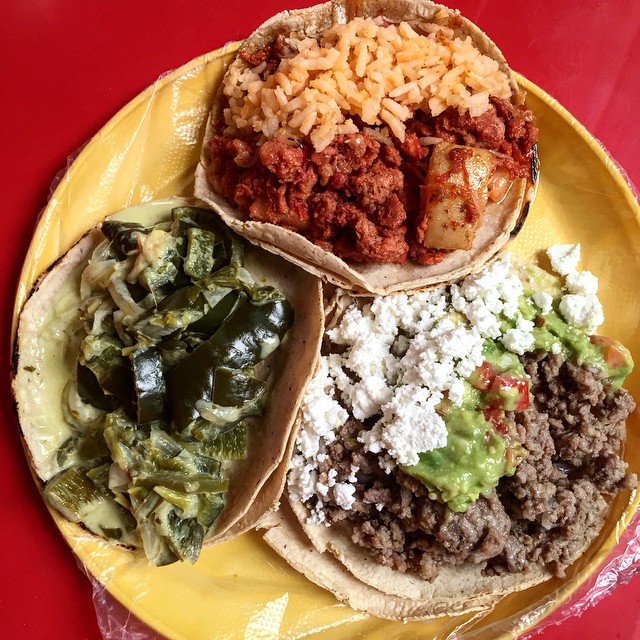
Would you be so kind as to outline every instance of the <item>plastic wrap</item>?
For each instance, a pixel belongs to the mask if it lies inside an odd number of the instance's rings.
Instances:
[[[53,518],[93,584],[95,608],[104,640],[139,640],[163,636],[174,639],[203,640],[207,638],[354,638],[397,640],[412,638],[481,640],[490,638],[533,637],[547,625],[557,624],[595,604],[618,584],[631,578],[640,567],[640,519],[635,515],[640,494],[625,492],[613,501],[609,519],[595,543],[561,580],[556,578],[528,590],[507,596],[490,611],[407,624],[381,620],[350,609],[294,571],[263,542],[257,531],[206,549],[196,565],[178,564],[157,568],[129,552],[101,542],[53,513]],[[38,274],[45,269],[87,230],[107,215],[125,207],[160,197],[190,195],[206,119],[219,81],[236,48],[234,44],[207,55],[164,76],[122,109],[80,152],[59,181],[40,220],[23,269],[16,302],[14,320]],[[640,361],[640,334],[627,301],[635,296],[640,275],[640,209],[631,188],[603,149],[561,106],[534,85],[520,79],[529,93],[528,104],[537,116],[540,133],[541,180],[538,195],[523,231],[510,247],[528,260],[553,243],[582,242],[582,266],[599,275],[606,318],[602,332],[623,341]],[[640,473],[640,427],[637,410],[628,421],[627,461],[631,472]],[[640,374],[637,369],[625,386],[640,399]]]

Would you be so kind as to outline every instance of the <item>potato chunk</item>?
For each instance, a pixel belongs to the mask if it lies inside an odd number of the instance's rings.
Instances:
[[[447,143],[440,143],[434,149],[430,160],[426,183],[422,188],[421,217],[417,229],[417,238],[425,247],[448,250],[462,249],[467,250],[471,248],[476,232],[482,221],[483,214],[487,203],[490,179],[496,165],[496,158],[490,151]]]

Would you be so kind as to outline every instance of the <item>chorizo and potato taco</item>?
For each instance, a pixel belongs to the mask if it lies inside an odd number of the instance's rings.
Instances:
[[[277,14],[246,39],[226,73],[214,103],[196,176],[196,195],[210,204],[233,230],[332,283],[355,292],[386,293],[419,289],[455,280],[477,270],[503,248],[523,224],[536,189],[537,163],[536,146],[537,134],[533,114],[524,105],[524,96],[498,48],[483,32],[455,11],[425,0],[369,0],[354,10],[355,3],[337,1]]]
[[[31,464],[49,504],[70,520],[108,541],[142,549],[150,561],[161,566],[178,560],[196,561],[202,546],[246,531],[277,499],[283,487],[291,443],[291,433],[301,394],[316,361],[322,329],[321,287],[316,278],[273,255],[240,240],[209,209],[170,199],[136,207],[109,218],[86,234],[39,279],[20,314],[14,353],[12,385],[21,429]]]
[[[594,334],[604,320],[593,273],[575,270],[579,250],[576,245],[550,249],[551,259],[566,277],[563,281],[534,266],[521,264],[505,256],[458,283],[424,292],[355,300],[345,295],[330,308],[320,367],[306,390],[298,420],[298,432],[282,508],[263,522],[265,540],[295,568],[351,606],[383,618],[408,620],[459,614],[489,608],[505,595],[564,574],[598,537],[614,496],[638,485],[623,458],[627,418],[634,409],[633,397],[621,386],[634,365],[629,351],[617,341]]]

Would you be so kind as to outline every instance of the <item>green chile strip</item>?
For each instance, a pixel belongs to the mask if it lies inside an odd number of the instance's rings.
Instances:
[[[134,383],[137,400],[137,415],[138,423],[142,425],[164,418],[167,412],[166,389],[161,356],[159,350],[154,347],[139,347],[130,354],[133,372]]]
[[[207,209],[196,207],[175,207],[172,211],[172,218],[180,221],[183,226],[189,226],[189,221],[204,229],[211,231],[223,238],[225,249],[227,254],[225,259],[231,264],[242,264],[244,257],[244,249],[240,242],[219,219],[211,215],[211,211]]]
[[[187,250],[184,260],[183,267],[185,273],[193,278],[200,279],[208,275],[211,271],[214,265],[214,249],[216,242],[216,235],[210,231],[194,227],[188,229],[186,234],[188,243]]]
[[[87,335],[81,345],[82,353],[80,357],[80,364],[87,367],[93,373],[104,392],[114,396],[126,402],[130,400],[133,386],[131,368],[128,359],[122,355],[123,344],[115,337],[105,334],[99,336]]]
[[[195,405],[198,400],[211,401],[215,370],[219,367],[242,368],[255,365],[260,359],[263,343],[282,338],[293,321],[293,311],[287,300],[271,300],[258,305],[243,295],[236,307],[214,335],[198,347],[169,373],[167,377],[169,398],[172,406],[173,420],[179,432],[183,431],[199,418]]]
[[[114,397],[105,393],[93,372],[78,361],[76,369],[76,379],[78,394],[82,401],[101,410],[108,412],[114,410],[117,406],[117,402]]]
[[[240,407],[251,402],[257,401],[264,392],[266,388],[266,384],[262,381],[252,376],[247,375],[241,371],[220,367],[215,371],[214,378],[213,403],[228,407]]]
[[[217,330],[224,320],[231,312],[238,300],[239,296],[239,291],[233,290],[228,293],[212,308],[200,319],[189,326],[191,331],[200,332],[211,335]]]
[[[149,230],[137,223],[129,223],[112,220],[103,221],[101,228],[103,234],[111,241],[111,245],[121,259],[123,259],[137,250],[138,246],[138,237],[142,234],[146,234]]]

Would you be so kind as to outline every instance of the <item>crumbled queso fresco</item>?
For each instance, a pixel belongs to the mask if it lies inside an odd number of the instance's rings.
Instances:
[[[355,488],[350,482],[338,482],[330,471],[325,482],[319,482],[318,463],[326,459],[326,445],[335,440],[335,432],[351,416],[360,421],[377,416],[374,427],[360,432],[358,439],[367,451],[378,454],[380,467],[388,473],[397,465],[417,464],[419,453],[443,447],[447,444],[447,428],[435,408],[446,397],[456,407],[463,401],[464,382],[483,361],[483,344],[486,339],[493,339],[518,356],[534,349],[533,322],[522,317],[519,310],[519,298],[524,295],[523,283],[511,267],[510,255],[506,255],[457,284],[411,295],[399,294],[376,298],[362,308],[354,302],[327,335],[339,352],[322,357],[318,370],[306,392],[302,407],[300,428],[288,478],[290,498],[305,503],[315,497],[310,523],[324,522],[323,501],[329,497],[346,511],[353,505]],[[589,272],[576,270],[580,255],[580,245],[559,245],[548,250],[553,270],[564,278],[564,293],[557,307],[568,323],[592,333],[603,321],[602,308],[597,297],[597,278]],[[554,299],[546,292],[536,292],[531,298],[543,317],[551,311]],[[358,469],[353,467],[349,480],[355,482]],[[562,345],[554,343],[551,351],[559,353]]]

